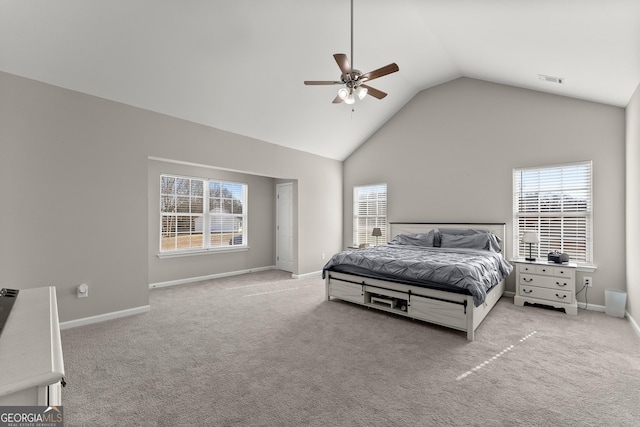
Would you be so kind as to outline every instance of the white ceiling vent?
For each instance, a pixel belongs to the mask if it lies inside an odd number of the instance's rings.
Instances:
[[[538,78],[543,81],[561,84],[564,83],[564,78],[559,77],[551,76],[546,75],[538,74]]]

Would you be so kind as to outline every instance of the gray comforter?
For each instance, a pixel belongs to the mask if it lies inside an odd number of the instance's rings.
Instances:
[[[484,302],[488,291],[511,273],[513,267],[498,253],[486,250],[395,245],[384,245],[376,247],[343,251],[333,256],[323,268],[323,279],[327,271],[332,270],[365,275],[426,286],[435,285],[451,286],[470,293],[473,297],[474,305],[478,306]]]

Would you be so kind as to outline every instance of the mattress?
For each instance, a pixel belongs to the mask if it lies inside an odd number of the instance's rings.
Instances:
[[[452,248],[394,245],[382,245],[376,247],[343,251],[333,256],[323,268],[323,279],[330,270],[367,277],[461,293],[470,294],[473,298],[475,307],[481,305],[485,300],[488,292],[510,274],[513,268],[503,257],[501,253],[488,250],[461,248]]]

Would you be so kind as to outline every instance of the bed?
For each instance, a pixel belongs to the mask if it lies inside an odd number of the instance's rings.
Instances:
[[[334,255],[324,267],[322,273],[326,287],[326,300],[334,298],[467,332],[467,340],[474,341],[474,332],[503,294],[505,289],[505,280],[514,268],[504,259],[505,247],[505,223],[422,223],[390,222],[390,234],[391,239],[387,244],[369,248],[347,250]]]

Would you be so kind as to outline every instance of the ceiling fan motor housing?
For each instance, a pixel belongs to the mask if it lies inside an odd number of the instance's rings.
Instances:
[[[360,79],[362,75],[362,73],[358,70],[353,69],[350,74],[343,74],[341,77],[342,82],[349,88],[355,89],[356,88],[361,84]]]

